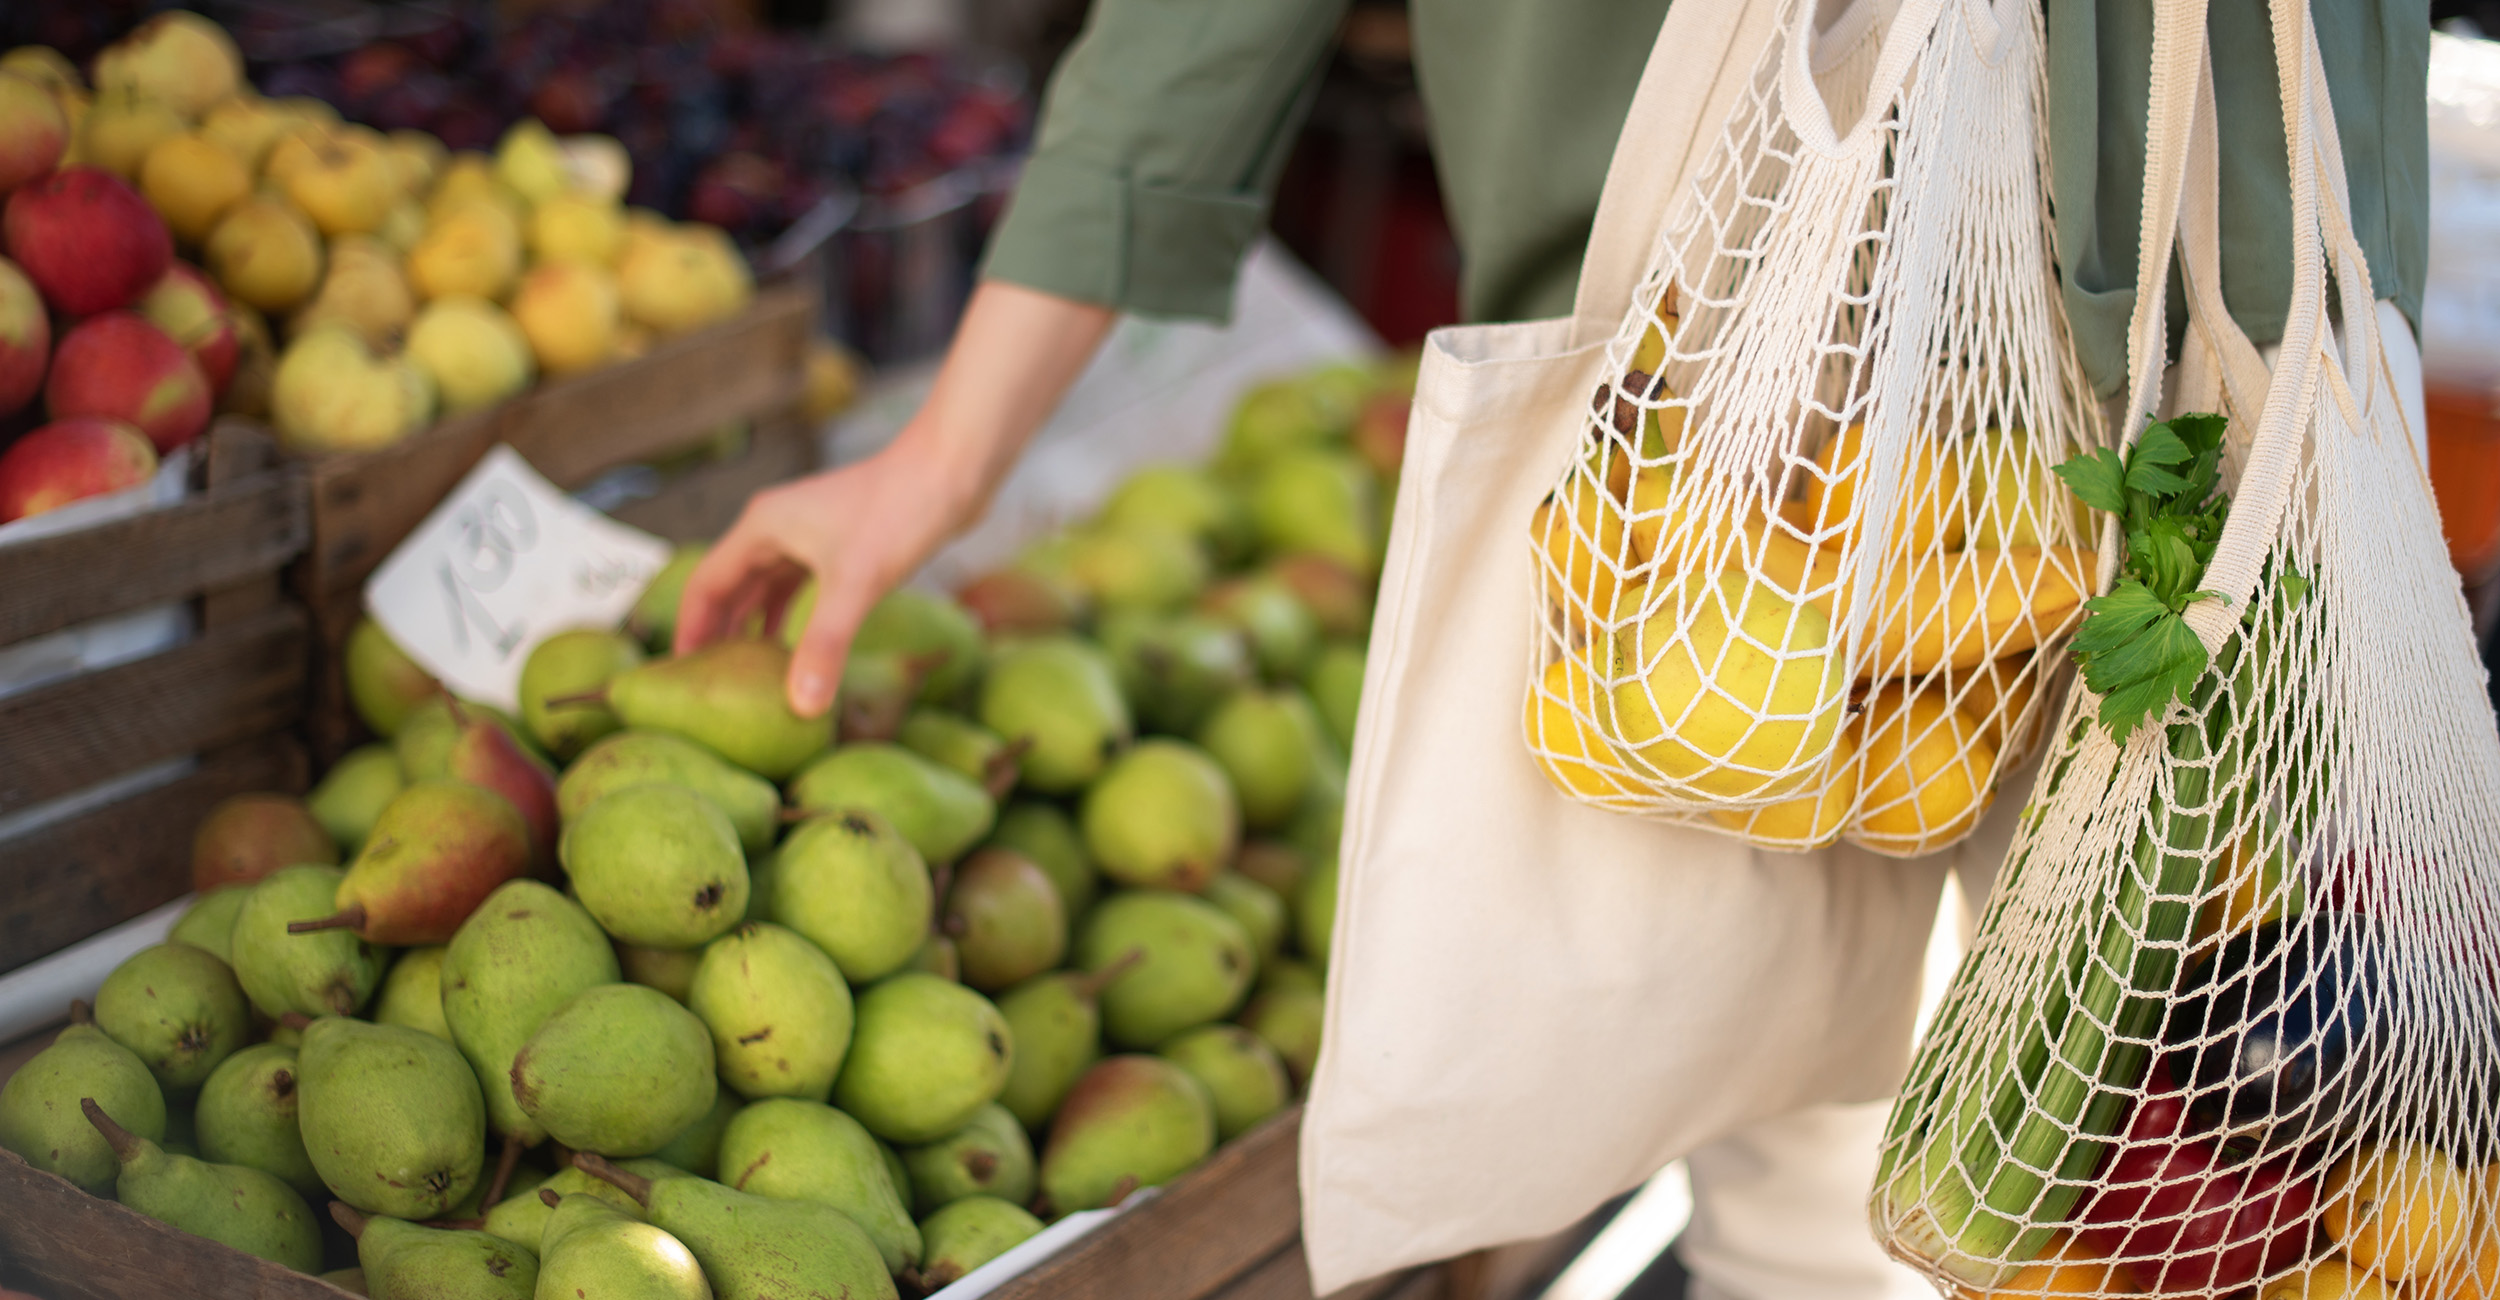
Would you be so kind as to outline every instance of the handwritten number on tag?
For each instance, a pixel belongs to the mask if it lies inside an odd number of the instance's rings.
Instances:
[[[464,505],[453,520],[459,541],[455,552],[438,562],[437,572],[446,603],[446,619],[456,645],[464,652],[470,647],[472,632],[501,659],[508,659],[528,635],[525,625],[506,626],[495,618],[480,598],[501,588],[513,575],[518,560],[532,549],[540,537],[538,523],[530,503],[520,491],[504,482],[493,482],[474,503]]]

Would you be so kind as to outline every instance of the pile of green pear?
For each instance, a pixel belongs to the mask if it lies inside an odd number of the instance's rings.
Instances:
[[[1069,1213],[1105,1207],[1185,1173],[1223,1143],[1294,1103],[1318,1056],[1343,794],[1407,375],[1341,365],[1264,386],[1242,404],[1215,465],[1146,468],[1085,519],[949,595],[903,587],[866,616],[830,715],[803,719],[785,704],[784,679],[812,590],[744,637],[671,658],[677,598],[700,548],[681,550],[620,627],[565,630],[528,654],[516,716],[450,697],[369,621],[347,643],[349,693],[379,740],[344,756],[307,796],[243,795],[209,814],[194,844],[199,898],[164,943],[132,955],[0,1091],[0,1145],[42,1169],[161,1221],[374,1297],[891,1297],[940,1289]]]

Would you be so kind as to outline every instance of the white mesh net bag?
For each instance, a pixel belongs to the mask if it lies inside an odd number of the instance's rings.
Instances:
[[[1859,0],[1819,32],[1813,0],[1788,0],[1774,36],[1691,188],[1672,204],[1633,306],[1611,345],[1580,448],[1529,525],[1540,578],[1524,724],[1528,744],[1555,785],[1572,798],[1612,810],[1712,828],[1767,847],[1803,850],[1846,838],[1884,853],[1924,854],[1968,834],[2006,772],[2033,748],[2092,571],[2088,520],[2049,469],[2099,442],[2098,423],[2064,331],[2049,242],[2040,9],[2024,0],[1907,0],[1889,17],[1875,0]]]
[[[2341,160],[2306,3],[2276,0],[2273,11],[2291,162],[2295,281],[2280,354],[2271,375],[2220,299],[2215,131],[2201,0],[2159,6],[2129,411],[2158,409],[2164,280],[2176,232],[2192,309],[2176,407],[2224,412],[2139,428],[2113,489],[2126,495],[2126,562],[2110,570],[2075,642],[2086,660],[1981,928],[1918,1053],[1891,1122],[1870,1210],[1879,1239],[1951,1294],[2454,1298],[2500,1296],[2500,746],[2457,583],[2382,349],[2367,267],[2350,227]],[[2213,479],[2227,496],[2227,516],[2204,497]]]

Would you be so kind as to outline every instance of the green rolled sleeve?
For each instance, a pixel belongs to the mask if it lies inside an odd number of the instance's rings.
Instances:
[[[1035,150],[987,252],[984,276],[1144,315],[1220,320],[1229,317],[1239,263],[1264,226],[1271,198],[1347,0],[1224,0],[1216,5],[1164,0],[1097,0],[1083,33],[1050,81]]]

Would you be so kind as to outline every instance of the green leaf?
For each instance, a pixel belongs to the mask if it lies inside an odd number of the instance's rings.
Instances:
[[[2280,589],[2289,606],[2296,607],[2306,598],[2312,588],[2310,581],[2295,571],[2287,571],[2278,579]]]
[[[2154,621],[2171,614],[2168,605],[2136,579],[2126,578],[2116,583],[2110,593],[2085,602],[2087,616],[2076,634],[2075,649],[2078,656],[2096,656],[2122,649]]]
[[[2184,698],[2208,666],[2209,656],[2182,616],[2166,612],[2147,622],[2121,646],[2093,656],[2084,669],[2086,684],[2103,697],[2100,719],[2121,745],[2135,727],[2168,707],[2173,700]]]
[[[2200,459],[2210,456],[2218,458],[2222,445],[2227,424],[2226,418],[2220,414],[2197,413],[2175,416],[2166,424]]]
[[[2073,457],[2054,467],[2052,472],[2065,482],[2070,490],[2089,507],[2109,513],[2125,513],[2128,504],[2125,488],[2125,474],[2120,454],[2113,448],[2101,448],[2087,454]]]

